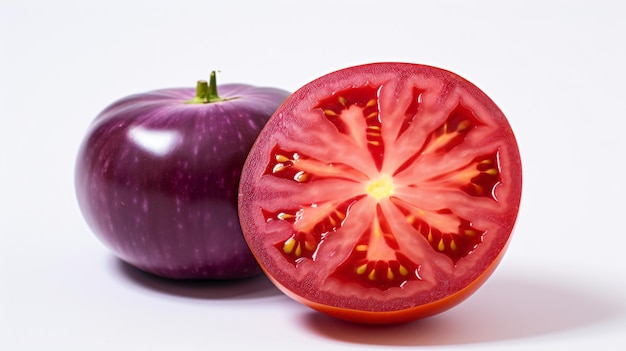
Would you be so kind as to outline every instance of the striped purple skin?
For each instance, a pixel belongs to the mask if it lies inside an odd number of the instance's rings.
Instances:
[[[242,166],[255,139],[271,115],[290,93],[279,89],[254,87],[236,83],[218,86],[220,98],[233,100],[206,104],[187,104],[195,95],[195,88],[166,89],[130,96],[115,102],[98,115],[91,125],[78,153],[75,172],[75,187],[79,205],[87,223],[98,238],[121,259],[142,270],[165,277],[181,279],[233,279],[254,276],[261,272],[242,235],[237,214],[237,190]]]

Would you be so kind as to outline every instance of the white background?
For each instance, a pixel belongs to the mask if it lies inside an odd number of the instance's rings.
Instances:
[[[626,348],[626,252],[624,164],[626,120],[626,26],[623,5],[616,1],[313,1],[161,1],[157,0],[57,1],[0,0],[0,350],[252,350],[264,346],[272,350],[425,349],[448,350],[622,350]],[[478,85],[503,109],[516,133],[525,165],[523,202],[516,230],[508,252],[495,274],[474,296],[456,308],[432,318],[400,326],[370,327],[347,324],[317,314],[282,295],[264,277],[236,283],[178,283],[150,277],[120,263],[93,236],[81,218],[74,196],[73,169],[77,148],[90,122],[108,103],[130,94],[165,87],[192,86],[212,70],[220,70],[219,83],[237,82],[295,90],[320,75],[351,65],[376,61],[406,61],[433,65],[452,70]]]

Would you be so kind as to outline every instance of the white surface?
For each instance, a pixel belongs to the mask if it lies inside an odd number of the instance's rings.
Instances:
[[[247,350],[262,345],[274,350],[405,349],[405,345],[421,349],[568,350],[623,350],[626,346],[626,285],[623,165],[624,161],[626,28],[622,3],[611,1],[340,1],[100,1],[0,1],[0,350]],[[525,192],[516,232],[505,260],[487,284],[461,306],[433,318],[401,326],[378,328],[349,325],[317,314],[283,296],[264,278],[231,284],[175,283],[150,277],[121,264],[91,235],[78,210],[73,193],[73,167],[76,150],[91,119],[110,102],[129,94],[159,88],[194,85],[197,79],[208,77],[209,70],[220,69],[219,80],[295,89],[320,75],[351,65],[384,60],[426,63],[455,71],[478,85],[498,103],[508,117],[518,137],[525,168]]]

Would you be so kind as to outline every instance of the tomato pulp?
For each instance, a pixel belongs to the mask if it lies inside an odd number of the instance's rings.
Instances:
[[[239,213],[244,235],[253,253],[271,280],[289,296],[317,310],[342,319],[366,323],[393,323],[409,321],[439,313],[457,304],[474,292],[494,270],[504,253],[516,220],[521,197],[522,173],[519,150],[512,130],[503,113],[489,97],[473,84],[449,71],[429,66],[406,63],[374,63],[339,70],[314,80],[291,95],[274,114],[259,135],[245,163],[240,183]]]

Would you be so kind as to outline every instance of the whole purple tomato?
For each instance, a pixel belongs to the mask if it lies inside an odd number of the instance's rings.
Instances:
[[[209,83],[200,80],[196,88],[163,89],[123,98],[104,109],[92,123],[78,153],[75,172],[75,187],[79,205],[87,223],[98,238],[122,260],[142,270],[165,277],[181,279],[232,279],[253,276],[261,272],[242,235],[237,212],[237,191],[242,166],[255,139],[271,115],[290,93],[281,89],[235,84],[219,85],[219,94],[213,71]]]

